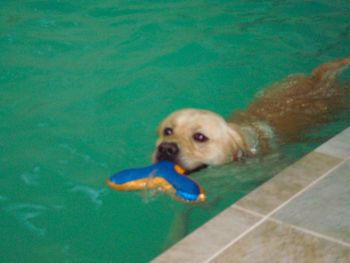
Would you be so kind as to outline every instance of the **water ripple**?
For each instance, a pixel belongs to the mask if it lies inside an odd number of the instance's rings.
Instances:
[[[31,172],[23,173],[20,177],[23,182],[28,185],[35,186],[39,185],[40,169],[40,167],[39,166],[35,166],[32,170]]]
[[[13,215],[17,220],[17,221],[30,231],[37,235],[41,236],[45,235],[47,231],[46,228],[36,225],[38,224],[33,223],[33,220],[36,219],[44,214],[49,209],[45,206],[37,204],[19,203],[20,204],[15,204],[7,206],[3,210],[8,213]]]
[[[5,196],[0,195],[0,201],[7,201],[9,198]]]
[[[94,164],[98,165],[105,168],[107,167],[107,164],[104,162],[99,162],[95,160],[89,155],[88,154],[79,152],[76,148],[73,147],[66,143],[62,143],[58,145],[60,146],[59,147],[66,150],[73,156],[75,156],[81,159],[86,162],[90,162]],[[61,160],[60,162],[62,163],[63,161]]]
[[[71,190],[71,192],[75,192],[82,193],[88,197],[97,207],[101,206],[103,204],[102,200],[99,199],[101,195],[105,194],[108,191],[105,189],[95,189],[91,187],[84,185],[75,185]]]

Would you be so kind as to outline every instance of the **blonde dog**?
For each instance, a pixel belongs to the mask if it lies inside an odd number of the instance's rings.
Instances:
[[[159,137],[156,144],[157,148],[153,155],[153,161],[169,160],[181,165],[190,173],[208,166],[219,165],[266,153],[281,143],[297,142],[308,128],[327,122],[335,112],[341,110],[349,104],[347,97],[349,90],[337,81],[337,76],[350,64],[350,57],[336,60],[318,67],[309,76],[301,75],[292,75],[268,88],[244,111],[237,111],[230,120],[226,120],[217,114],[206,110],[185,109],[174,112],[161,123],[158,129]]]

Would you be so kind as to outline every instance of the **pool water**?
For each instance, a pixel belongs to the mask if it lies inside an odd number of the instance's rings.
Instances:
[[[174,110],[185,107],[195,107],[209,109],[228,117],[233,110],[246,107],[260,89],[290,74],[298,72],[308,73],[317,65],[333,59],[350,55],[350,4],[349,0],[329,1],[184,1],[12,1],[1,0],[0,6],[0,262],[146,262],[278,172],[350,124],[350,113],[339,114],[329,125],[311,130],[307,140],[298,144],[281,147],[280,151],[260,159],[251,159],[244,163],[207,169],[195,175],[195,179],[207,190],[208,202],[197,205],[189,205],[176,201],[167,195],[148,191],[123,193],[109,189],[105,182],[110,175],[122,169],[149,165],[156,137],[155,130],[161,119]],[[342,77],[349,80],[349,70]]]

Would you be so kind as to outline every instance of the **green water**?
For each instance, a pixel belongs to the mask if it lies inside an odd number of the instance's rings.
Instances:
[[[106,178],[118,170],[149,164],[154,145],[156,125],[171,111],[184,107],[206,108],[227,116],[235,109],[244,108],[253,98],[256,92],[291,73],[308,72],[317,65],[332,59],[350,55],[350,4],[349,0],[333,1],[110,1],[2,1],[0,8],[0,262],[143,262],[151,260],[184,234],[190,232],[286,166],[350,124],[349,114],[344,114],[322,129],[313,130],[307,141],[282,148],[279,154],[274,154],[262,159],[253,159],[243,164],[211,168],[197,174],[196,178],[206,189],[209,200],[206,204],[190,206],[178,202],[166,195],[144,192],[123,193],[110,190],[105,184]],[[184,219],[181,229],[174,235],[172,226],[180,214]],[[349,69],[343,76],[349,79]]]

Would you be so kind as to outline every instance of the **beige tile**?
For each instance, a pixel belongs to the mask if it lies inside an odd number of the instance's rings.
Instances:
[[[328,141],[316,149],[316,151],[334,156],[345,159],[350,157],[350,127],[349,127],[339,134]]]
[[[184,239],[176,244],[153,261],[158,263],[163,262],[202,262],[209,258],[232,240],[258,221],[260,218],[244,212],[233,207],[230,207]]]
[[[270,221],[267,221],[258,227],[228,248],[210,262],[246,262],[244,263],[288,262],[292,263],[296,262],[300,263],[319,262],[334,262],[341,263],[350,262],[350,248],[333,242],[318,238],[300,231],[281,224]]]
[[[258,188],[236,203],[239,206],[265,215],[271,212],[294,195],[335,166],[341,162],[341,159],[320,153],[312,152],[294,164],[290,166],[273,178]]]
[[[346,242],[350,243],[350,161],[347,161],[322,180],[316,184],[307,191],[287,205],[282,209],[272,216],[278,219],[322,234]]]

